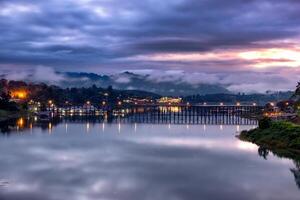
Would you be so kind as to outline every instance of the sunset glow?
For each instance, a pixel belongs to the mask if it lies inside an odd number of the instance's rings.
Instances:
[[[238,55],[243,59],[257,61],[257,63],[253,66],[258,67],[272,67],[276,66],[291,67],[299,67],[300,65],[300,51],[295,50],[283,49],[265,49],[267,50],[253,51],[243,52]]]

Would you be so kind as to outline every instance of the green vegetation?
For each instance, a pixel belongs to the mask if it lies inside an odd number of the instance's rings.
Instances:
[[[242,131],[239,137],[240,139],[252,142],[261,146],[266,147],[272,149],[282,149],[300,152],[300,126],[290,122],[285,121],[273,122],[269,119],[265,118],[259,122],[259,127],[248,131]]]

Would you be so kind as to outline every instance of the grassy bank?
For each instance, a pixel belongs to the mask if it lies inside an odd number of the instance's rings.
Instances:
[[[240,139],[254,143],[260,146],[272,149],[284,150],[288,150],[300,153],[300,126],[290,122],[282,121],[276,122],[272,122],[266,119],[261,120],[258,128],[247,131],[242,131],[239,137]]]

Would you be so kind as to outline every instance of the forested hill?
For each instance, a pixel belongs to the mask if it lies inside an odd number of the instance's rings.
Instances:
[[[293,94],[293,92],[276,92],[278,93],[264,94],[218,94],[198,95],[193,95],[185,97],[184,100],[192,103],[207,102],[214,102],[218,103],[220,102],[229,103],[244,102],[251,103],[255,103],[260,105],[264,105],[269,102],[273,102],[272,101],[276,102],[289,99]]]
[[[66,101],[71,102],[76,105],[77,104],[83,104],[87,101],[90,101],[91,103],[98,104],[103,100],[108,101],[112,103],[117,101],[128,98],[139,98],[156,99],[161,96],[154,93],[144,91],[134,90],[118,90],[114,89],[110,86],[106,88],[98,87],[94,85],[86,88],[82,87],[74,88],[76,87],[68,88],[62,88],[57,86],[51,85],[47,85],[42,83],[38,84],[34,83],[28,83],[21,81],[9,81],[2,79],[0,83],[1,93],[7,93],[12,96],[18,96],[27,100],[32,100],[42,102],[48,102],[48,100],[52,100],[58,104],[64,104]]]

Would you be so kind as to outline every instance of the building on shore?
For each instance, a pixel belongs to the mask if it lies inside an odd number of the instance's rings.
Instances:
[[[163,97],[159,99],[158,98],[157,103],[162,104],[178,104],[182,103],[182,98],[176,97]]]

